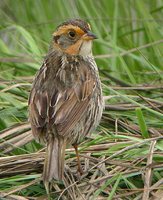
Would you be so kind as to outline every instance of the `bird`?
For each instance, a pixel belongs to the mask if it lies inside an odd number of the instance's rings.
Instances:
[[[46,153],[43,174],[43,181],[46,188],[47,188],[52,179],[59,180],[63,180],[64,174],[64,170],[65,152],[66,146],[71,144],[75,149],[77,157],[78,167],[78,171],[82,173],[78,151],[78,144],[98,126],[102,115],[104,104],[103,100],[101,83],[98,69],[92,51],[92,46],[93,40],[97,38],[95,34],[91,30],[90,24],[84,20],[80,19],[69,19],[58,26],[52,36],[52,40],[47,54],[45,57],[42,65],[38,71],[34,79],[30,93],[28,102],[29,108],[29,119],[33,135],[37,142],[46,145]]]

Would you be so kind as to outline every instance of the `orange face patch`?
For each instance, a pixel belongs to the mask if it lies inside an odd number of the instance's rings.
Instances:
[[[66,53],[71,55],[75,55],[78,54],[80,46],[82,42],[82,41],[80,38],[80,37],[82,38],[83,35],[85,35],[85,33],[80,27],[76,26],[69,24],[71,25],[66,25],[59,27],[59,28],[55,33],[54,31],[53,36],[59,36],[65,34],[67,34],[70,30],[74,30],[79,37],[80,35],[79,40],[74,43],[74,44],[70,46],[66,49],[63,50],[63,48],[62,50]],[[59,44],[55,44],[55,45],[61,49],[61,47],[60,48]]]
[[[70,30],[73,29],[77,34],[81,36],[85,34],[85,33],[82,29],[77,26],[74,26],[70,24],[71,25],[66,25],[59,27],[59,29],[57,31],[53,33],[53,37],[54,36],[65,34]]]
[[[80,27],[72,25],[73,24],[68,24],[70,25],[64,25],[58,28],[53,34],[54,37],[58,37],[64,35],[71,36],[68,34],[72,31],[75,31],[77,38],[78,39],[74,40],[74,44],[72,44],[66,48],[62,48],[62,47],[59,42],[59,41],[56,40],[55,44],[54,42],[55,47],[59,48],[61,50],[66,53],[70,55],[75,55],[79,54],[80,46],[81,46],[83,41],[86,40],[86,41],[91,40],[93,40],[93,37],[88,35],[85,31],[80,28]]]
[[[66,49],[65,52],[66,53],[71,55],[75,55],[79,53],[79,50],[82,43],[82,40],[78,40],[77,42]]]

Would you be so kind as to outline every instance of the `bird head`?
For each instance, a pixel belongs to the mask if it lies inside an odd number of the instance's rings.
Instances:
[[[74,19],[65,22],[58,26],[56,31],[53,34],[53,47],[58,49],[62,51],[67,54],[72,55],[78,55],[85,56],[91,54],[92,50],[92,40],[96,39],[97,37],[91,32],[90,25],[86,22],[82,20],[78,19]]]

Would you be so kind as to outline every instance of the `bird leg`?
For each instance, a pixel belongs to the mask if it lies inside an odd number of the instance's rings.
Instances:
[[[80,174],[81,176],[83,173],[83,171],[81,165],[79,154],[78,150],[78,146],[79,145],[75,144],[73,146],[75,150],[76,154],[78,167],[78,171]]]

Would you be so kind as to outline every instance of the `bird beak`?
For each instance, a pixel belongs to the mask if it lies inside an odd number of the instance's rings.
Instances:
[[[92,40],[97,39],[97,36],[93,33],[90,31],[87,32],[87,33],[83,35],[83,39],[86,40]]]

